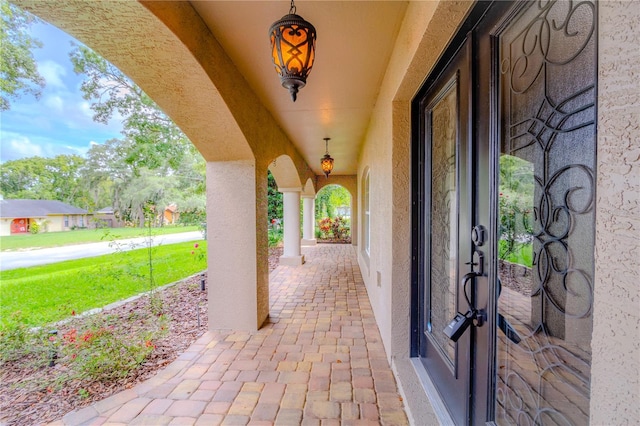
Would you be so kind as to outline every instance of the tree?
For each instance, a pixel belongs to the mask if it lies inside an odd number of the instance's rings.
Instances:
[[[270,222],[274,219],[283,219],[283,195],[278,190],[277,184],[270,170],[268,170],[268,191],[267,195],[268,205],[268,219]]]
[[[125,160],[136,167],[145,167],[151,170],[167,166],[178,168],[185,153],[191,144],[184,134],[144,91],[130,80],[118,69],[92,50],[84,46],[77,46],[70,55],[76,73],[87,76],[80,87],[85,99],[94,101],[91,106],[95,121],[106,123],[118,112],[123,118],[124,135],[131,143]]]
[[[350,206],[351,198],[350,194],[344,187],[337,185],[328,185],[320,190],[317,195],[316,202],[317,207],[316,212],[316,219],[321,219],[326,217],[333,218],[337,216],[337,208]]]
[[[59,155],[53,158],[32,157],[9,161],[3,164],[0,176],[0,190],[5,198],[12,199],[39,199],[58,200],[79,207],[88,207],[88,193],[84,187],[81,171],[86,161],[81,157],[76,155]]]
[[[328,188],[329,194],[329,203],[333,208],[334,210],[338,208],[349,208],[351,201],[351,197],[348,191],[344,187],[337,185],[333,185]]]
[[[81,172],[85,162],[84,158],[77,155],[59,155],[53,158],[48,159],[46,167],[47,171],[49,171],[52,198],[58,200],[80,207],[89,207],[89,199],[88,194],[83,184]]]
[[[119,194],[114,207],[120,214],[121,218],[132,223],[136,223],[141,228],[145,226],[145,210],[153,211],[158,216],[163,214],[164,207],[170,202],[168,196],[171,192],[172,187],[174,180],[165,176],[160,176],[147,168],[141,168],[137,176],[134,177],[124,185],[119,185]]]
[[[113,207],[117,202],[120,191],[123,185],[130,181],[134,174],[132,166],[125,161],[127,153],[127,142],[117,139],[111,139],[102,144],[97,144],[92,146],[87,153],[87,157],[84,168],[82,170],[83,182],[87,191],[91,198],[91,203],[94,208],[98,209],[109,206]]]
[[[205,213],[205,162],[199,153],[173,121],[136,85],[114,66],[96,53],[84,46],[77,46],[71,54],[75,72],[87,76],[81,87],[85,99],[93,101],[91,108],[95,112],[93,120],[106,123],[117,113],[123,117],[125,139],[109,141],[102,147],[93,147],[88,154],[87,181],[92,188],[97,188],[92,194],[95,201],[101,198],[99,182],[112,191],[112,205],[124,220],[144,225],[144,209],[155,210],[160,216],[167,203],[175,202],[184,220],[203,222]]]
[[[30,25],[37,20],[34,16],[9,3],[5,0],[0,0],[0,95],[0,111],[10,110],[10,99],[15,99],[24,93],[31,93],[38,99],[45,84],[45,80],[38,72],[36,63],[32,53],[32,49],[43,46],[41,42],[30,35],[28,31]]]

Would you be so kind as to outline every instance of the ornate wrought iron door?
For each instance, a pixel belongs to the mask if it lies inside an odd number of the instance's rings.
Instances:
[[[413,347],[413,356],[419,357],[456,425],[492,422],[502,425],[588,424],[592,327],[596,127],[596,56],[597,22],[595,1],[541,0],[536,1],[477,3],[445,57],[414,102],[413,183],[414,265]],[[442,333],[447,323],[466,327],[455,342]]]
[[[496,419],[497,424],[589,424],[589,403],[593,286],[596,104],[596,5],[590,1],[542,1],[527,3],[497,35],[500,125],[500,139],[498,213],[498,274],[499,282],[497,350]]]
[[[421,243],[419,253],[421,264],[419,274],[421,306],[419,310],[418,329],[416,336],[419,341],[416,349],[424,366],[436,380],[436,385],[449,411],[456,422],[466,423],[469,415],[469,404],[468,400],[471,338],[468,333],[454,342],[442,332],[456,313],[466,307],[459,281],[468,268],[464,263],[470,258],[470,244],[469,233],[459,231],[470,229],[469,162],[471,151],[468,132],[470,124],[470,99],[469,95],[470,69],[470,44],[468,40],[452,59],[442,74],[421,99],[419,121],[422,132],[417,147],[420,152],[420,176],[421,197],[425,198],[420,213]]]

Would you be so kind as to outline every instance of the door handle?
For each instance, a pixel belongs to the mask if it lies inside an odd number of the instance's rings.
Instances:
[[[478,272],[472,271],[464,275],[461,281],[461,285],[468,305],[468,311],[464,314],[458,312],[454,318],[450,321],[443,331],[446,336],[455,342],[461,337],[469,326],[473,325],[477,327],[481,327],[486,322],[487,316],[485,309],[478,309],[473,306],[467,292],[468,283],[478,277],[482,276],[482,274]]]
[[[479,327],[483,326],[486,321],[487,317],[486,311],[483,309],[478,309],[472,304],[467,291],[467,284],[471,281],[477,277],[481,277],[483,274],[479,272],[472,271],[464,275],[461,283],[464,295],[468,305],[468,313],[467,313],[470,317],[474,326]]]

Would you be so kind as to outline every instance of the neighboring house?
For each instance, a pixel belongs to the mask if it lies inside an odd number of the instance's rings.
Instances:
[[[90,216],[87,211],[67,204],[60,201],[50,200],[11,199],[7,200],[0,200],[0,236],[4,236],[28,233],[34,223],[38,223],[41,227],[40,232],[53,232],[70,230],[75,227],[84,228],[89,226],[89,220]]]
[[[124,226],[124,222],[117,216],[114,208],[110,206],[94,212],[92,222],[97,227],[101,227],[116,228]],[[179,214],[177,204],[173,203],[165,207],[162,214],[157,217],[158,222],[162,221],[162,225],[178,223]]]
[[[173,203],[172,203],[165,207],[163,214],[163,224],[173,224],[177,223],[179,216],[178,207],[177,209],[177,204]]]
[[[113,207],[109,206],[102,209],[98,210],[93,213],[93,222],[96,227],[101,227],[116,228],[124,226],[124,224],[117,216]]]

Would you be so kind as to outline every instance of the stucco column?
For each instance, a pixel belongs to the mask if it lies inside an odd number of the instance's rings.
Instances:
[[[307,195],[302,195],[303,203],[303,237],[301,243],[303,245],[316,245],[317,241],[315,238],[315,196]]]
[[[254,331],[258,329],[267,312],[261,313],[263,304],[268,306],[268,277],[266,283],[258,269],[257,211],[256,168],[254,162],[250,160],[208,162],[206,171],[207,185],[207,231],[209,330],[229,329]],[[266,229],[262,230],[266,237]]]
[[[297,266],[304,263],[304,256],[301,255],[300,246],[300,200],[301,188],[279,188],[279,191],[283,193],[284,248],[283,253],[279,261],[281,265]]]

